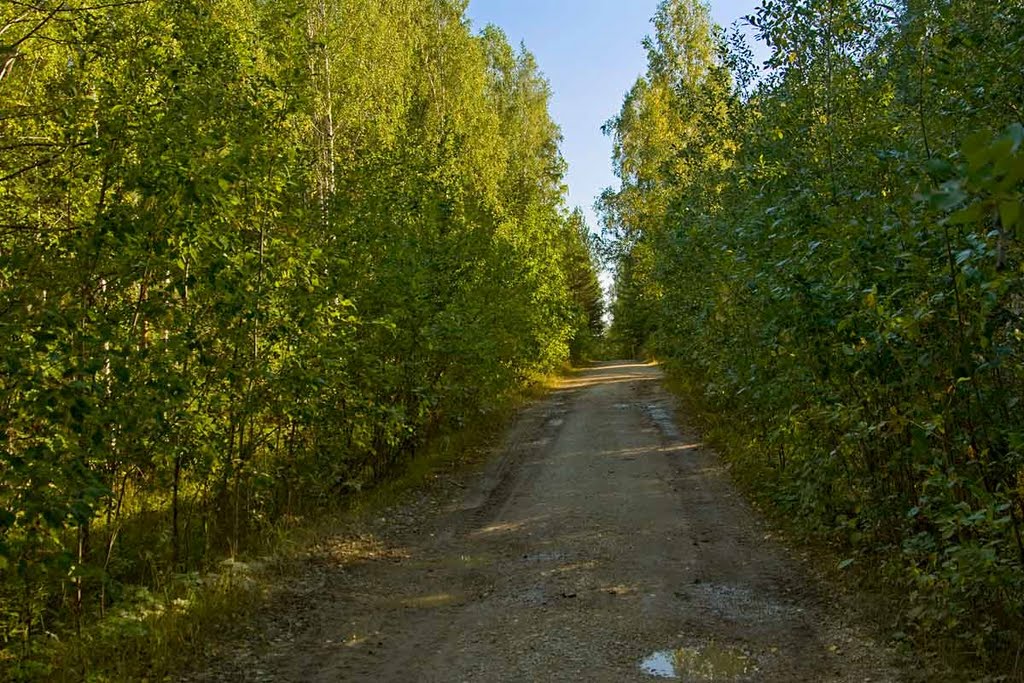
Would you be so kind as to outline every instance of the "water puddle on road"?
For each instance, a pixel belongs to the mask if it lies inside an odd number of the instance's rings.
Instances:
[[[464,554],[456,556],[431,557],[410,561],[406,566],[410,568],[432,574],[442,570],[480,569],[488,567],[495,562],[494,556],[487,554]]]
[[[668,439],[676,439],[683,438],[675,424],[674,419],[670,412],[661,406],[653,404],[648,404],[644,406],[644,410],[647,415],[663,433]]]
[[[543,551],[535,553],[522,555],[522,560],[529,563],[545,563],[562,561],[566,559],[566,553],[559,551]]]
[[[744,652],[736,648],[717,645],[712,643],[704,647],[684,647],[674,650],[666,650],[655,652],[643,660],[640,665],[641,670],[647,675],[660,678],[696,681],[740,681],[758,670],[754,660]]]
[[[774,621],[781,624],[790,622],[799,618],[803,610],[798,606],[771,596],[759,595],[747,588],[740,586],[706,583],[701,583],[676,593],[677,597],[684,599],[694,598],[704,604],[718,617],[742,623],[763,624],[768,621]]]

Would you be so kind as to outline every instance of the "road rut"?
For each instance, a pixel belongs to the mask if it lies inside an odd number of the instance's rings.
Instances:
[[[719,458],[676,422],[674,402],[662,387],[657,366],[624,361],[598,364],[569,376],[551,395],[523,412],[487,466],[442,502],[421,501],[393,514],[406,522],[397,529],[382,519],[359,535],[339,540],[312,565],[303,589],[294,589],[207,670],[189,680],[320,681],[650,681],[658,680],[855,681],[910,680],[896,656],[875,642],[828,598],[828,591],[778,543],[730,483]]]

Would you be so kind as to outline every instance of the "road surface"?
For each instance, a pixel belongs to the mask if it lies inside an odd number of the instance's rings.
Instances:
[[[569,376],[549,397],[524,410],[485,467],[451,489],[442,501],[424,498],[389,512],[362,533],[336,539],[310,567],[305,576],[205,671],[189,680],[290,681],[655,681],[659,680],[848,681],[910,681],[891,652],[879,645],[829,597],[828,590],[771,537],[769,530],[731,485],[718,457],[677,424],[674,402],[661,386],[661,370],[653,365],[624,361],[598,364]]]

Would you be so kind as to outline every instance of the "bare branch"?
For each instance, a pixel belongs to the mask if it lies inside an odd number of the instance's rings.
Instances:
[[[66,0],[57,8],[56,13],[63,14],[86,11],[96,11],[120,7],[147,4],[153,0],[122,0],[115,2],[105,3],[93,5],[72,7],[63,7],[67,4]],[[13,4],[20,7],[39,12],[44,12],[49,11],[44,7],[21,0],[8,0]]]
[[[60,152],[50,156],[42,158],[27,166],[21,168],[0,178],[0,183],[3,183],[30,171],[47,165],[57,160],[66,152],[72,149],[83,146],[88,143],[81,142],[70,146]]]
[[[49,12],[35,27],[11,45],[7,47],[9,55],[12,55],[11,60],[17,55],[17,48],[45,26],[57,13],[63,9],[66,4],[66,0],[62,0],[60,4]]]
[[[56,142],[37,141],[39,142],[21,142],[4,145],[0,145],[0,152],[16,149],[35,147],[40,148],[51,148],[61,146],[61,143]]]
[[[0,37],[9,30],[18,24],[26,21],[28,16],[29,16],[29,12],[26,12],[16,18],[9,20],[7,24],[0,28]]]
[[[11,53],[4,53],[0,54],[0,83],[12,72],[14,64],[20,53],[13,52]]]

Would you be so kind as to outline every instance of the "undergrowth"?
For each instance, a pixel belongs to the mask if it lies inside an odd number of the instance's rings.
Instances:
[[[888,588],[897,632],[916,649],[934,648],[1019,677],[1024,655],[1024,321],[1024,128],[1020,55],[1024,47],[1024,4],[962,0],[883,3],[869,1],[767,0],[746,20],[767,46],[768,60],[760,63],[741,34],[716,27],[706,1],[662,0],[655,13],[647,65],[609,125],[620,186],[602,195],[601,206],[616,277],[611,335],[627,349],[647,348],[690,381],[691,393],[707,405],[733,464],[755,492],[806,534],[828,545],[847,572],[866,570]]]
[[[966,680],[984,682],[1024,680],[1019,651],[1006,651],[982,661],[974,652],[964,650],[961,643],[944,632],[918,628],[908,616],[915,606],[902,586],[902,574],[907,570],[900,562],[877,551],[872,553],[856,547],[842,530],[823,527],[817,519],[793,513],[790,492],[778,479],[762,443],[738,426],[735,415],[717,408],[705,398],[705,386],[677,368],[663,366],[666,370],[665,386],[679,401],[679,419],[698,430],[704,442],[714,449],[728,466],[731,478],[787,545],[798,550],[802,558],[834,589],[846,608],[852,610],[873,626],[876,636],[914,659],[932,680]]]
[[[0,679],[15,681],[47,680],[63,683],[165,680],[200,663],[215,641],[228,629],[272,602],[275,587],[301,568],[300,560],[328,538],[343,533],[361,519],[377,516],[402,503],[411,493],[429,488],[434,480],[478,463],[490,444],[521,406],[546,394],[557,375],[535,375],[527,385],[511,393],[472,420],[434,434],[418,452],[373,485],[338,498],[304,516],[285,519],[253,538],[236,556],[219,556],[209,571],[158,575],[151,586],[127,586],[117,605],[88,627],[76,630],[69,624],[53,624],[53,630],[2,651]]]

